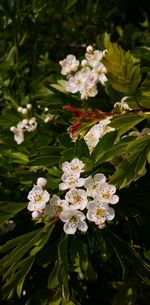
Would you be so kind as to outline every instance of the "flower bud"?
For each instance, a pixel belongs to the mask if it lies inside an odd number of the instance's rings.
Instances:
[[[28,124],[28,120],[27,119],[23,119],[25,120],[22,120],[22,123],[24,126]]]
[[[93,53],[93,49],[94,50],[92,46],[90,44],[89,47],[88,45],[86,49],[87,53]]]
[[[36,210],[32,212],[32,218],[34,218],[34,219],[42,217],[42,213],[40,211]]]
[[[16,128],[15,126],[11,126],[10,129],[11,132],[15,132]]]
[[[31,104],[27,104],[26,107],[28,110],[31,110],[32,106]]]
[[[47,179],[43,178],[44,177],[39,177],[37,180],[37,185],[38,187],[42,187],[42,188],[46,186],[47,184]]]
[[[22,108],[22,109],[21,113],[25,115],[26,113],[27,115],[28,111],[26,108]]]
[[[22,109],[24,109],[22,107],[18,107],[17,110],[19,113],[22,113]]]
[[[88,63],[89,62],[85,59],[81,61],[81,65],[84,67],[86,67]]]

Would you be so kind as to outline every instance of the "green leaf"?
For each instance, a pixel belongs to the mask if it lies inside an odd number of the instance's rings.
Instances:
[[[150,80],[147,79],[145,80],[144,81],[138,90],[137,95],[136,97],[139,104],[140,105],[142,106],[140,107],[149,108],[150,111]]]
[[[141,80],[141,78],[140,65],[135,64],[132,55],[128,52],[125,53],[122,48],[115,43],[111,43],[108,39],[105,39],[105,40],[107,51],[103,60],[104,65],[106,66],[107,70],[108,83],[116,90],[127,95],[131,95],[134,94]]]
[[[109,182],[116,185],[116,187],[122,188],[129,185],[130,183],[140,177],[144,172],[147,159],[147,155],[150,149],[150,140],[149,136],[144,136],[143,138],[137,139],[131,142],[132,143],[128,145],[128,148],[126,152],[126,157],[116,171],[112,176]]]
[[[33,238],[32,237],[36,236],[40,231],[40,229],[36,230],[35,230],[31,232],[15,238],[10,240],[11,241],[7,241],[4,245],[0,246],[0,253],[2,253],[7,252],[16,247],[18,246],[16,245],[20,245],[20,246],[24,244],[29,240]]]
[[[81,140],[77,140],[75,143],[74,155],[80,157],[86,157],[88,158],[90,154],[89,155],[89,150],[87,145],[85,141],[83,140],[85,139],[79,139]]]
[[[45,231],[42,232],[40,239],[36,244],[36,246],[31,250],[30,254],[31,256],[35,256],[44,246],[47,242],[51,234],[54,227],[54,224],[53,223],[47,227]]]
[[[114,143],[117,136],[117,131],[112,131],[108,133],[107,133],[101,138],[93,151],[91,155],[91,157],[95,162],[96,163],[100,163],[102,158],[103,158],[106,152],[109,151],[110,147],[112,147],[112,146]]]
[[[109,230],[108,229],[104,231],[104,236],[109,239],[109,241],[114,249],[116,249],[117,252],[125,257],[128,261],[129,259],[131,264],[132,262],[132,267],[139,276],[143,279],[144,276],[149,278],[150,276],[150,265],[147,264],[139,255],[135,250],[133,247],[132,247],[125,241],[120,238],[115,234]]]
[[[34,261],[34,257],[27,257],[16,265],[16,268],[17,272],[11,274],[10,278],[7,280],[2,289],[2,291],[4,295],[8,295],[12,293],[11,292],[15,290],[15,289],[17,285],[17,293],[19,297],[21,296],[22,288],[26,275],[28,274],[32,266]]]
[[[48,287],[49,289],[53,289],[57,287],[59,284],[60,286],[59,278],[59,274],[62,264],[62,262],[61,261],[57,261],[56,260],[55,265],[49,277],[48,282]]]
[[[30,166],[44,166],[48,167],[58,164],[60,157],[56,156],[39,156],[41,157],[37,157],[32,160],[27,164]]]
[[[127,114],[116,116],[115,116],[111,119],[111,123],[109,125],[117,129],[118,129],[118,137],[119,137],[125,133],[129,130],[136,125],[141,122],[149,116],[142,113],[138,114],[132,113],[129,114]]]
[[[6,202],[0,201],[0,226],[4,224],[5,222],[6,221],[15,216],[15,215],[26,207],[26,203],[15,202],[11,202],[5,201]]]

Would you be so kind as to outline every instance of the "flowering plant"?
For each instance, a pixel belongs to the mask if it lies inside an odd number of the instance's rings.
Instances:
[[[85,57],[79,60],[72,54],[67,55],[65,59],[60,60],[61,72],[64,79],[43,88],[49,92],[46,97],[41,100],[41,95],[37,96],[33,104],[17,105],[15,115],[7,128],[7,132],[2,142],[3,154],[8,160],[8,166],[7,177],[14,177],[14,190],[17,186],[21,194],[16,204],[8,202],[8,210],[5,216],[5,208],[2,204],[3,214],[2,221],[5,226],[8,219],[14,219],[21,230],[22,234],[13,238],[1,246],[0,251],[4,255],[0,261],[4,282],[2,290],[5,298],[11,298],[16,292],[19,297],[23,294],[28,294],[29,286],[33,278],[38,277],[38,271],[30,275],[35,266],[41,270],[46,291],[45,304],[65,305],[81,304],[82,297],[76,297],[81,285],[82,294],[88,287],[87,281],[96,281],[100,275],[101,263],[106,267],[106,274],[109,273],[109,264],[115,262],[115,267],[121,278],[122,274],[123,290],[126,286],[125,277],[126,268],[131,268],[130,280],[135,278],[137,272],[136,284],[140,285],[140,276],[149,281],[150,268],[145,249],[144,255],[139,249],[134,232],[128,232],[127,228],[129,221],[133,222],[133,227],[140,227],[140,213],[136,208],[136,204],[141,197],[145,207],[147,203],[142,190],[142,182],[149,173],[150,153],[150,128],[149,75],[140,64],[140,59],[125,51],[115,43],[110,42],[109,34],[104,36],[104,50],[95,50],[93,46],[86,46]],[[24,227],[19,221],[19,215],[29,221],[29,228]],[[10,163],[16,164],[16,179]],[[118,285],[118,277],[112,285]],[[10,145],[8,151],[8,141],[10,137]],[[131,191],[135,195],[130,199]],[[124,237],[119,236],[122,230]],[[95,257],[99,264],[94,262]],[[13,190],[13,198],[16,198]],[[120,264],[122,268],[122,273],[120,271]],[[136,188],[140,194],[136,193]]]

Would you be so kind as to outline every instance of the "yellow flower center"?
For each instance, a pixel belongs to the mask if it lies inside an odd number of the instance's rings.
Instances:
[[[102,197],[105,199],[109,199],[110,197],[109,191],[105,191],[103,192],[102,193]]]
[[[71,165],[71,169],[74,171],[78,169],[78,166],[76,165]]]
[[[37,201],[37,202],[42,200],[42,195],[38,194],[34,195],[34,200]]]
[[[58,214],[59,214],[64,210],[62,206],[58,205],[59,206],[55,206],[54,211]]]
[[[70,223],[76,223],[77,219],[76,216],[71,216],[69,220]]]
[[[74,202],[78,204],[82,203],[81,202],[81,196],[77,195],[75,195],[74,197],[73,195]]]
[[[68,184],[71,185],[75,183],[76,181],[76,179],[72,178],[71,177],[68,181]]]
[[[100,208],[98,208],[96,212],[96,215],[98,218],[105,217],[105,210],[104,210]]]

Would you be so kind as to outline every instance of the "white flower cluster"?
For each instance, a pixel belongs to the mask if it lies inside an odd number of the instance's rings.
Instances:
[[[89,150],[91,154],[94,148],[98,143],[100,139],[101,138],[107,133],[115,130],[116,129],[107,125],[112,121],[110,121],[111,117],[110,116],[105,119],[98,122],[100,123],[98,123],[91,127],[89,131],[86,133],[84,137],[83,137],[89,149]]]
[[[37,182],[29,193],[27,198],[28,198],[29,201],[27,209],[32,212],[32,217],[34,218],[38,218],[42,217],[43,213],[43,209],[45,208],[46,204],[49,200],[50,199],[50,195],[47,191],[43,189],[46,185],[47,184],[47,180],[45,178],[41,177],[37,179]]]
[[[22,114],[25,115],[32,109],[32,105],[30,104],[25,105],[27,106],[21,107],[21,106],[17,108],[17,111]]]
[[[63,199],[56,195],[53,195],[52,198],[48,199],[48,194],[43,192],[39,187],[35,186],[29,194],[27,198],[31,201],[28,206],[28,209],[32,211],[37,211],[37,218],[39,213],[41,213],[41,209],[45,208],[44,209],[44,215],[47,215],[51,217],[55,217],[61,220],[64,224],[63,229],[66,234],[75,234],[77,229],[83,232],[87,232],[88,226],[86,222],[85,223],[86,218],[90,221],[94,222],[99,228],[103,228],[105,226],[105,222],[111,220],[115,217],[115,213],[114,209],[109,206],[109,204],[115,204],[119,201],[119,197],[115,195],[116,189],[114,185],[111,185],[106,182],[106,178],[104,174],[97,174],[93,176],[95,177],[90,176],[86,178],[79,177],[84,170],[84,163],[76,157],[70,162],[65,161],[62,165],[63,173],[62,177],[62,181],[59,185],[59,189],[66,191]],[[42,198],[42,208],[39,202]],[[49,202],[46,206],[46,203],[49,199]],[[35,214],[34,212],[33,216],[34,218]]]
[[[101,61],[102,59],[105,55],[106,50],[104,51],[94,50],[92,46],[88,46],[86,49],[85,57],[86,58],[81,61],[81,65],[80,63],[76,58],[74,55],[69,55],[63,60],[59,62],[62,68],[61,72],[63,76],[64,75],[67,76],[68,80],[66,83],[66,89],[68,92],[75,93],[79,92],[81,96],[81,99],[88,99],[88,97],[93,97],[97,95],[98,93],[97,85],[100,84],[104,86],[107,80],[106,73],[107,73],[107,69],[106,68]]]
[[[20,120],[15,128],[15,126],[11,126],[10,129],[14,134],[14,140],[15,140],[17,144],[21,144],[24,140],[24,132],[26,131],[30,132],[35,130],[37,128],[37,124],[36,119],[37,118],[33,117],[30,119],[23,119],[21,122]]]

